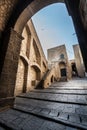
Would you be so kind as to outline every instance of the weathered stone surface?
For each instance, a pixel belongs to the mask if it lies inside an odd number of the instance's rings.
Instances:
[[[71,114],[73,115],[69,115],[69,120],[70,122],[74,122],[77,123],[75,122],[80,123],[80,116],[75,114]]]
[[[83,115],[85,116],[81,116],[82,123],[83,125],[87,125],[87,116]]]
[[[14,5],[15,7],[16,1],[14,0],[0,0],[0,30],[2,30],[3,31],[6,25],[13,10]]]
[[[14,94],[16,75],[17,71],[18,61],[20,49],[20,45],[21,45],[22,38],[17,32],[12,29],[11,30],[11,35],[9,41],[9,43],[7,51],[5,58],[4,64],[3,66],[2,75],[0,79],[0,87],[1,85],[0,90],[0,96],[3,98],[7,97],[5,96],[10,97],[14,95]],[[17,60],[16,61],[13,57],[16,56],[17,56]],[[12,59],[9,55],[11,52],[12,56]]]
[[[0,122],[4,123],[5,124],[11,128],[16,128],[16,130],[22,130],[20,129],[27,130],[33,130],[35,129],[40,130],[44,130],[48,129],[53,130],[54,128],[58,130],[77,130],[77,127],[79,130],[84,129],[86,129],[87,127],[87,109],[87,105],[79,105],[79,104],[75,102],[75,104],[68,103],[68,101],[65,103],[63,103],[60,99],[60,102],[54,102],[49,98],[52,96],[54,97],[55,93],[51,93],[51,96],[48,96],[49,97],[47,101],[43,99],[47,98],[47,96],[47,95],[43,97],[42,91],[41,89],[41,94],[39,89],[39,96],[37,92],[38,90],[36,92],[32,92],[25,94],[22,95],[26,97],[24,98],[17,97],[15,102],[14,109],[9,109],[11,110],[1,112],[0,115]],[[37,95],[40,97],[38,98],[40,98],[42,94],[42,100],[37,99],[36,100],[35,95]],[[33,99],[27,98],[29,95],[29,94],[31,95]],[[61,83],[55,83],[56,86]],[[64,126],[63,124],[59,124],[59,122],[64,123]],[[77,92],[79,87],[77,85],[77,90],[76,90]],[[70,87],[68,85],[68,92]],[[58,123],[53,123],[56,121]],[[70,125],[74,127],[67,126]],[[56,91],[56,88],[53,89]],[[76,98],[77,97],[78,99],[78,96],[74,97]],[[48,93],[44,93],[47,94],[49,94]],[[64,85],[63,83],[62,85]],[[46,92],[46,90],[44,91]],[[48,92],[48,89],[47,90]],[[50,120],[52,121],[49,121]]]
[[[24,37],[24,41],[23,39],[21,46],[20,55],[18,63],[18,68],[16,77],[15,94],[16,95],[20,94],[21,93],[26,92],[33,89],[37,87],[42,78],[46,72],[48,67],[47,66],[47,61],[41,46],[41,44],[39,40],[33,24],[31,19],[24,28],[22,35]]]
[[[68,120],[68,113],[60,113],[58,117],[59,118],[64,120]]]

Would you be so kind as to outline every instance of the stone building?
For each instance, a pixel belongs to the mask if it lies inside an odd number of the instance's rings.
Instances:
[[[29,21],[26,26],[25,25],[22,35],[23,39],[24,38],[21,44],[20,57],[19,56],[18,68],[16,78],[15,95],[17,95],[21,93],[26,92],[32,89],[36,88],[43,76],[46,72],[48,67],[47,62],[39,40],[33,24],[31,19],[30,21],[29,19]]]
[[[56,72],[55,70],[57,79],[58,80],[70,79],[71,77],[71,69],[68,58],[65,45],[60,45],[62,46],[53,47],[55,48],[48,49],[48,64],[50,68],[54,66],[56,68]]]
[[[78,44],[74,45],[73,46],[75,59],[75,62],[77,70],[78,76],[80,77],[84,77],[85,75],[85,69],[82,56],[80,48]]]

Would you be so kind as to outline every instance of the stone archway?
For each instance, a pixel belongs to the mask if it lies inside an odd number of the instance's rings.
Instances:
[[[22,94],[20,93],[25,93],[27,89],[27,82],[28,68],[28,64],[24,57],[20,56],[18,67],[17,75],[16,78],[17,76],[16,80],[15,91],[15,95]]]
[[[67,72],[66,63],[61,61],[60,63],[59,61],[59,65],[60,75],[60,81],[65,81],[67,78]]]
[[[30,83],[31,81],[31,86],[32,88],[30,89],[36,88],[41,79],[41,73],[40,68],[36,65],[32,65],[30,71],[30,76],[31,80]]]
[[[3,12],[4,12],[3,21],[0,27],[1,31],[0,32],[0,38],[2,42],[0,46],[1,46],[0,57],[0,64],[1,62],[0,69],[1,75],[0,84],[1,88],[0,89],[0,97],[2,98],[9,97],[13,97],[14,95],[14,89],[16,77],[18,63],[18,59],[20,51],[21,42],[23,39],[23,37],[21,35],[24,27],[29,19],[38,11],[47,5],[59,2],[65,2],[66,5],[70,15],[72,16],[73,21],[76,31],[81,49],[85,65],[87,71],[87,50],[87,30],[85,30],[82,22],[80,13],[79,8],[79,6],[80,0],[72,1],[74,0],[46,0],[48,1],[42,0],[22,0],[16,1],[18,0],[10,0],[10,5],[12,6],[8,6],[9,4],[7,1],[7,6],[10,8],[6,8]],[[7,11],[9,15],[5,15],[7,14]],[[1,19],[3,18],[1,17],[0,17]],[[10,72],[9,70],[10,67]]]

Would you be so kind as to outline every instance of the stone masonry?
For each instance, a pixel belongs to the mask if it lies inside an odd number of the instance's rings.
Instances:
[[[74,53],[76,66],[79,78],[80,77],[84,77],[85,75],[85,69],[82,56],[79,45],[77,44],[78,45],[73,45]]]
[[[61,69],[65,69],[66,73],[66,76],[64,76],[68,79],[72,78],[71,77],[71,67],[70,67],[68,58],[65,45],[63,45],[49,49],[48,50],[48,61],[49,67],[55,66],[56,68],[56,75],[57,79],[61,80],[60,79],[62,78],[61,73]]]
[[[25,92],[22,90],[25,90],[26,93],[28,91],[35,88],[39,83],[42,78],[46,72],[48,67],[47,65],[47,61],[46,59],[43,51],[39,40],[35,30],[34,26],[32,22],[32,20],[30,20],[25,27],[23,31],[22,35],[24,38],[23,42],[22,40],[20,55],[18,67],[16,82],[15,91],[15,95],[17,95],[23,92]],[[25,82],[26,80],[26,84]],[[28,70],[25,70],[26,69]]]

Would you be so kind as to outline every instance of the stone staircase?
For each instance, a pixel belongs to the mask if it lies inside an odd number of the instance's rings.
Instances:
[[[37,86],[36,89],[40,89],[44,88],[44,81],[48,74],[50,70],[49,71],[49,68],[43,76],[41,80]]]
[[[74,78],[74,80],[67,82],[57,82],[51,85],[50,88],[44,89],[36,89],[28,93],[24,94],[22,94],[16,97],[15,103],[13,108],[0,112],[0,130],[87,130],[87,80],[79,79],[75,80]]]

